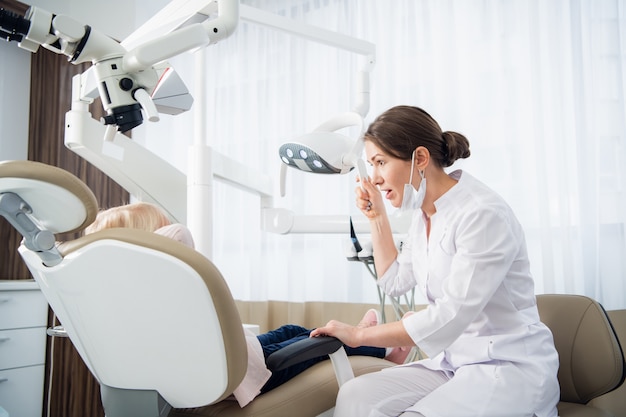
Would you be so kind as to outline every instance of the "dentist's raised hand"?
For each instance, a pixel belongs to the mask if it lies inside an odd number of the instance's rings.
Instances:
[[[368,219],[374,219],[381,215],[385,215],[386,211],[381,193],[377,186],[372,183],[370,177],[357,180],[362,184],[356,188],[356,205]]]

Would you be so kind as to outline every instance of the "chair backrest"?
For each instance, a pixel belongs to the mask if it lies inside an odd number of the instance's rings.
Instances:
[[[560,364],[558,375],[561,391],[561,401],[584,404],[596,397],[612,390],[621,384],[624,377],[624,358],[620,345],[606,313],[601,305],[590,297],[575,295],[546,294],[536,296],[541,321],[547,325],[553,333],[555,345],[559,354]]]
[[[247,365],[247,353],[244,334],[238,311],[227,285],[217,268],[198,252],[169,238],[145,231],[132,229],[108,229],[57,245],[54,249],[60,254],[60,261],[51,266],[45,262],[40,252],[22,243],[19,251],[46,298],[83,360],[100,384],[117,390],[140,391],[155,391],[174,408],[198,407],[216,402],[230,395],[243,379]],[[0,201],[4,193],[19,196],[29,208],[23,212],[18,208],[13,218],[19,226],[22,216],[28,216],[41,229],[55,233],[81,229],[94,220],[96,207],[93,195],[78,178],[57,168],[28,161],[17,161],[9,163],[0,163]]]

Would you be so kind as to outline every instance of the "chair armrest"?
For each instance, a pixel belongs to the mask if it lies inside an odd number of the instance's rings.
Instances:
[[[266,361],[266,365],[270,371],[278,371],[301,362],[314,358],[331,354],[335,352],[343,346],[342,342],[336,338],[328,336],[319,336],[301,340],[283,348],[271,354]]]

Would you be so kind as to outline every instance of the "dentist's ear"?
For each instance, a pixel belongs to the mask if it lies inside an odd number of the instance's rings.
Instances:
[[[424,171],[429,164],[431,158],[430,153],[427,148],[423,146],[420,146],[415,149],[415,154],[416,166],[419,171]]]

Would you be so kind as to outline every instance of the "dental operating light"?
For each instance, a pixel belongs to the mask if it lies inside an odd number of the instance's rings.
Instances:
[[[286,168],[291,167],[306,172],[324,174],[344,174],[358,168],[360,177],[367,176],[365,165],[361,157],[364,146],[362,137],[364,125],[363,117],[355,112],[348,112],[334,117],[316,128],[312,132],[280,146],[279,155],[283,163],[280,174],[280,185],[281,195],[285,196]],[[356,140],[345,135],[336,132],[336,131],[351,126],[359,126],[359,135]]]
[[[363,119],[359,114],[351,112],[334,117],[316,128],[313,132],[300,137],[292,142],[283,144],[279,149],[281,160],[287,165],[307,172],[327,174],[343,174],[350,171],[355,167],[354,162],[362,150],[359,139],[355,140],[334,131],[354,125],[359,126],[361,133],[363,129]]]
[[[293,142],[283,144],[279,149],[279,153],[282,161],[288,165],[304,171],[326,174],[341,173],[344,169],[342,162],[342,155],[343,151],[346,147],[346,137],[332,132],[325,132],[321,134],[314,133],[306,135]],[[351,146],[348,141],[347,147]],[[349,170],[354,167],[348,167]]]
[[[374,45],[364,49],[354,49],[354,51],[365,54],[366,58],[363,68],[358,72],[356,90],[356,103],[353,110],[333,117],[316,128],[310,133],[284,144],[279,147],[279,155],[282,162],[280,174],[280,190],[281,196],[285,196],[285,187],[287,167],[289,167],[306,172],[324,174],[345,174],[357,167],[360,178],[365,178],[367,174],[364,161],[360,158],[364,147],[363,136],[365,129],[365,123],[364,119],[369,109],[369,73],[374,64]],[[336,132],[339,130],[357,125],[359,129],[357,139]]]

